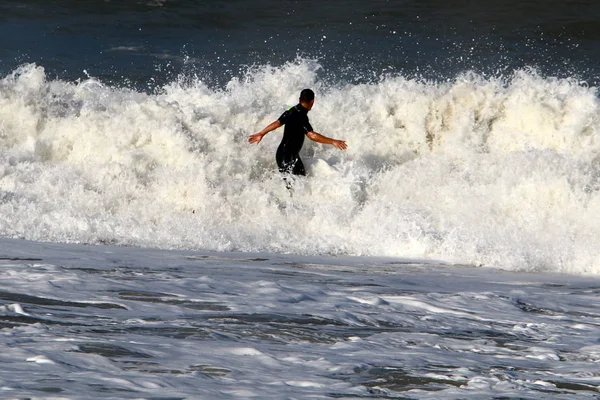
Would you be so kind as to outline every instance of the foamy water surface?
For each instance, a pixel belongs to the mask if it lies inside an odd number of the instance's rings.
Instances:
[[[8,399],[293,399],[369,398],[386,399],[596,399],[599,391],[598,363],[600,358],[598,296],[600,282],[596,277],[519,273],[482,268],[467,268],[417,259],[362,257],[316,257],[255,253],[168,251],[85,245],[66,245],[2,239],[0,245],[0,397]]]
[[[204,85],[201,78],[182,77],[153,95],[107,85],[96,79],[73,82],[47,79],[42,66],[26,64],[0,80],[0,235],[25,239],[227,251],[250,251],[306,254],[396,256],[438,259],[469,265],[498,266],[509,269],[595,274],[599,272],[600,197],[598,193],[598,102],[596,89],[573,79],[544,78],[527,69],[502,79],[466,73],[449,82],[430,82],[391,76],[370,84],[330,84],[318,79],[319,63],[301,59],[281,67],[257,66],[219,90]],[[276,170],[274,155],[282,130],[270,133],[258,147],[247,144],[247,136],[261,129],[296,101],[300,89],[311,86],[317,93],[316,105],[309,115],[316,130],[328,136],[346,140],[350,148],[346,151],[307,142],[302,154],[309,176],[298,180],[290,198]]]

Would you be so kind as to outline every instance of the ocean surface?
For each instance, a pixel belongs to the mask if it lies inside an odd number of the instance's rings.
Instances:
[[[528,273],[459,266],[434,261],[376,257],[304,256],[278,254],[159,250],[125,247],[46,243],[1,238],[0,242],[0,399],[316,399],[555,399],[570,400],[597,399],[600,391],[599,297],[600,279],[573,275]]]
[[[600,229],[600,3],[589,1],[264,1],[201,2],[188,0],[72,1],[0,1],[0,342],[0,397],[15,398],[400,398],[417,399],[594,398],[599,392],[598,372]],[[257,147],[246,140],[296,103],[301,89],[313,88],[317,100],[309,116],[315,131],[348,142],[347,151],[307,141],[301,154],[308,171],[287,191],[274,160],[282,129],[268,134]]]

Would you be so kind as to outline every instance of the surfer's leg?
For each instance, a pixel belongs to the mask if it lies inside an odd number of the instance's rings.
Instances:
[[[291,162],[290,155],[279,148],[276,154],[276,159],[279,171],[279,172],[283,174],[283,179],[285,183],[286,187],[291,193],[292,187],[291,181],[289,176],[292,172],[293,165]]]
[[[287,172],[288,168],[288,164],[289,158],[288,154],[279,147],[276,153],[276,161],[280,172],[283,173]]]
[[[299,156],[296,155],[292,161],[288,164],[284,174],[283,178],[286,184],[286,187],[290,192],[291,195],[293,192],[293,183],[295,178],[290,175],[301,176],[305,176],[306,174],[304,166],[302,161]]]
[[[289,175],[300,175],[304,176],[306,175],[304,166],[299,156],[300,155],[287,153],[278,150],[276,155],[276,159],[279,169],[283,176],[287,189],[292,193],[293,178]]]
[[[276,155],[276,159],[278,167],[280,172],[285,173],[296,175],[306,175],[305,169],[303,163],[298,154],[294,154],[288,153],[282,151],[278,151]]]
[[[304,176],[306,175],[305,168],[302,161],[299,156],[296,156],[295,161],[293,165],[292,172],[293,175],[299,175]]]

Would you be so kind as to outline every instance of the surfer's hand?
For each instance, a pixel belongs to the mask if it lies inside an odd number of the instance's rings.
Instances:
[[[264,135],[260,132],[249,136],[248,142],[252,144],[252,143],[256,143],[256,144],[260,143]]]
[[[347,149],[347,146],[345,141],[341,140],[333,140],[332,145],[341,150],[343,150]]]

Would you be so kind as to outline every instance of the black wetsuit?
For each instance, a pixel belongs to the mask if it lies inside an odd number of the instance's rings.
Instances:
[[[309,110],[303,107],[300,103],[284,112],[278,120],[285,126],[282,140],[277,150],[276,159],[280,172],[289,173],[296,175],[305,175],[305,171],[303,163],[299,156],[299,153],[303,145],[305,135],[313,130],[309,122],[307,114]]]

